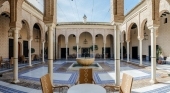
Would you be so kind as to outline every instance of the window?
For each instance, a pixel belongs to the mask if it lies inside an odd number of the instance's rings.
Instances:
[[[167,18],[165,18],[164,23],[164,24],[167,23]]]

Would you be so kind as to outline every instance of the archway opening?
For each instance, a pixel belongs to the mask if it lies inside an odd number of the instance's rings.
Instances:
[[[76,36],[74,34],[70,34],[72,35],[69,35],[68,40],[68,44],[69,54],[68,58],[77,58],[77,49],[76,40]],[[80,49],[80,46],[79,47]]]
[[[63,35],[59,35],[58,38],[58,46],[59,54],[58,52],[59,58],[59,59],[64,58],[66,58],[66,47],[65,36]],[[69,54],[69,49],[67,48],[68,49],[67,54],[68,56]]]
[[[35,49],[35,52],[31,54],[34,54],[40,56],[42,55],[42,50],[41,46],[42,48],[41,43],[41,28],[39,24],[37,23],[35,23],[33,27],[33,38],[32,42],[31,46],[32,44],[31,48]]]
[[[95,45],[97,45],[98,49],[99,50],[95,50],[96,56],[95,54],[95,58],[103,58],[103,49],[104,45],[103,40],[104,42],[103,37],[103,35],[99,34],[98,33],[95,37]]]
[[[108,58],[113,59],[114,49],[114,42],[113,35],[109,34],[108,36],[107,34],[106,41],[105,53],[105,57]]]
[[[136,23],[132,23],[130,29],[129,28],[130,32],[130,50],[129,48],[130,52],[130,59],[139,59],[139,46],[138,33],[138,27]]]
[[[93,55],[92,49],[90,47],[94,46],[93,45],[92,39],[92,35],[88,32],[83,32],[82,34],[81,32],[79,39],[79,43],[81,47],[81,49],[80,54],[81,52],[81,57],[86,57],[84,56],[88,57],[92,57]]]

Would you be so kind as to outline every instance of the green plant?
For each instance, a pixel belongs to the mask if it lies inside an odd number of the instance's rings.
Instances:
[[[98,45],[95,45],[94,49],[95,47],[95,50],[98,50]],[[93,52],[93,44],[90,48]]]
[[[73,50],[77,51],[77,46],[73,46]],[[80,47],[79,48],[80,50]]]
[[[156,52],[156,58],[159,59],[159,58],[162,53],[162,50],[159,46]]]
[[[35,49],[33,48],[31,48],[31,53],[34,53],[35,51]]]

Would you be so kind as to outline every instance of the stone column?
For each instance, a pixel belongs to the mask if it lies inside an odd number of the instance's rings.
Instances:
[[[104,55],[104,59],[106,59],[105,54],[105,47],[106,43],[104,43],[104,53],[103,53]]]
[[[48,28],[48,73],[50,74],[52,85],[53,83],[53,29],[54,29],[52,25],[49,25]]]
[[[66,59],[67,61],[68,56],[67,58],[68,54],[67,53],[68,53],[68,49],[67,48],[68,48],[68,44],[66,44]]]
[[[77,58],[80,58],[78,56],[79,44],[77,42]]]
[[[123,60],[123,43],[125,42],[121,41],[121,60]]]
[[[127,62],[131,62],[129,60],[129,42],[131,41],[127,41]]]
[[[95,43],[93,43],[93,58],[95,58]]]
[[[114,45],[116,45],[114,51],[115,51],[114,55],[115,53],[114,57],[115,55],[114,59],[115,57],[115,85],[118,86],[120,85],[120,36],[119,25],[114,25],[114,34],[115,38],[114,41]]]
[[[18,77],[18,35],[20,28],[12,28],[14,36],[14,44],[13,42],[14,46],[14,52],[13,53],[14,57],[13,55],[14,61],[14,71],[13,69],[14,73],[13,75],[14,75],[13,83],[18,83],[19,82]]]
[[[44,43],[46,42],[42,42],[42,63],[45,63],[44,58]]]
[[[31,68],[32,65],[32,63],[31,60],[32,62],[31,57],[31,40],[32,42],[31,38],[28,42],[29,54],[29,65]]]
[[[159,28],[157,27],[149,27],[149,28],[151,31],[151,78],[150,82],[154,84],[157,83],[156,76],[156,30]]]
[[[140,66],[144,65],[142,63],[143,58],[142,60],[142,40],[144,39],[140,38],[139,37],[139,41],[140,53],[140,62],[139,66]]]

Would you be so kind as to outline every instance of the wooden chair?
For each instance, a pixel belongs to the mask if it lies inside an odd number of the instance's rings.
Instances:
[[[104,88],[108,87],[113,89],[113,91],[116,87],[117,88],[119,89],[119,93],[131,93],[131,90],[133,81],[133,77],[124,73],[123,74],[122,82],[120,86],[105,86]]]
[[[79,71],[79,78],[76,83],[77,84],[82,84],[86,83],[95,84],[95,82],[93,78],[93,69],[91,68],[80,68]]]
[[[40,60],[40,59],[39,55],[35,54],[35,58],[36,60]]]
[[[98,58],[100,58],[100,56],[98,52],[95,57]]]
[[[28,62],[28,58],[27,60],[24,55],[21,56],[22,62],[26,63],[24,62]]]
[[[34,61],[35,57],[35,54],[32,54],[31,56],[31,60]]]
[[[72,58],[76,58],[76,54],[73,53],[72,56]]]
[[[108,58],[108,53],[106,53],[105,56],[105,58]]]
[[[67,86],[52,86],[50,78],[50,75],[48,74],[45,75],[40,78],[40,80],[42,88],[42,92],[45,93],[53,93],[53,89],[58,88],[59,88],[59,93],[60,93],[60,89],[63,89],[65,87],[70,88]]]
[[[0,57],[0,68],[3,67],[7,66],[6,65],[3,61],[3,59],[1,55]]]

